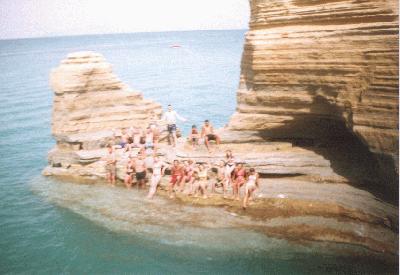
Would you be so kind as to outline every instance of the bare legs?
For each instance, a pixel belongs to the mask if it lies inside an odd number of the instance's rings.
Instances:
[[[240,193],[239,195],[240,188],[244,183],[244,181],[242,180],[235,180],[233,183],[233,195],[236,200],[239,200],[240,198]]]
[[[110,171],[108,172],[107,173],[107,178],[108,184],[109,184],[114,187],[115,185],[116,178],[115,173],[116,172]]]
[[[152,175],[150,187],[149,192],[147,196],[148,200],[149,199],[153,198],[154,194],[156,193],[157,187],[161,179],[161,175]]]
[[[245,197],[244,195],[243,204],[243,208],[246,209],[247,207],[248,201],[250,201],[252,197],[252,195],[255,190],[256,189],[247,189],[246,187]]]
[[[194,196],[197,197],[198,197],[199,190],[201,194],[204,199],[208,198],[207,196],[206,189],[207,181],[201,180],[198,181],[195,181],[193,184],[193,188]]]
[[[177,138],[176,133],[174,130],[173,132],[168,134],[168,141],[171,146],[171,143],[173,147],[176,147],[176,142]],[[171,141],[172,138],[172,143]]]
[[[168,189],[168,194],[170,198],[173,198],[172,192],[174,191],[175,184],[178,183],[179,183],[179,182],[181,178],[182,177],[175,177],[177,178],[172,178],[169,184]]]
[[[208,136],[206,136],[208,135],[204,136],[204,142],[206,147],[209,153],[210,151],[211,153],[210,146],[210,142]],[[215,140],[218,147],[220,144],[220,140],[219,136],[215,136]]]
[[[127,174],[126,175],[124,179],[125,186],[129,189],[132,187],[132,176]]]

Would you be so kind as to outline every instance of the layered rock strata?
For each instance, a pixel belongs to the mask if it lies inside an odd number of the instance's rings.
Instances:
[[[242,62],[241,86],[238,95],[238,111],[232,118],[228,128],[220,131],[223,143],[214,154],[208,154],[203,145],[194,152],[184,139],[179,140],[176,150],[162,142],[158,151],[168,163],[175,159],[215,163],[224,158],[224,152],[227,148],[233,151],[237,159],[256,169],[263,177],[257,199],[246,212],[240,212],[240,202],[230,199],[223,199],[218,188],[208,201],[177,194],[177,201],[199,205],[223,206],[230,214],[245,215],[260,221],[258,228],[252,228],[273,236],[305,241],[327,241],[357,244],[376,251],[394,254],[398,253],[398,208],[382,201],[379,195],[357,188],[365,180],[374,180],[374,170],[370,169],[368,156],[361,149],[354,155],[342,144],[348,141],[347,127],[353,129],[343,113],[339,115],[341,93],[337,94],[333,105],[325,105],[326,92],[315,96],[300,93],[300,83],[288,85],[295,88],[282,98],[281,91],[265,90],[268,85],[257,88],[258,83],[250,65],[247,55],[251,55],[247,43]],[[51,85],[55,93],[54,102],[52,132],[58,144],[49,152],[49,166],[43,171],[43,175],[63,177],[80,181],[100,182],[105,178],[104,146],[110,142],[117,143],[113,130],[133,126],[145,127],[152,119],[158,119],[161,113],[161,105],[142,98],[140,93],[132,91],[113,74],[110,66],[101,55],[89,52],[72,54],[51,72]],[[129,155],[135,155],[137,151],[127,152],[116,148],[117,166],[117,176],[120,185],[125,175],[125,168]],[[308,139],[321,139],[339,140],[333,151],[325,146],[296,146]],[[322,103],[317,108],[326,115],[311,110],[313,100]],[[275,120],[282,110],[287,116],[287,120]],[[286,139],[278,142],[265,141],[271,137]],[[160,189],[165,189],[169,177],[165,176]],[[210,183],[216,175],[210,172]],[[353,106],[346,105],[349,109],[353,113]],[[257,2],[259,6],[265,2]]]
[[[144,99],[141,93],[133,90],[123,83],[113,74],[111,65],[107,62],[101,54],[90,52],[76,52],[68,55],[59,66],[51,71],[50,84],[54,92],[53,114],[52,121],[52,134],[58,143],[49,154],[49,161],[52,167],[60,167],[68,170],[73,165],[83,166],[96,160],[96,150],[104,147],[109,142],[115,142],[114,130],[133,126],[140,127],[147,126],[151,120],[159,118],[162,110],[160,105],[150,100]]]
[[[379,159],[381,165],[387,176],[394,170],[398,173],[398,37],[398,2],[394,0],[364,1],[343,0],[333,1],[312,0],[308,1],[294,0],[251,0],[250,4],[251,10],[250,29],[247,33],[242,57],[240,85],[237,95],[237,110],[230,120],[229,130],[247,131],[247,136],[260,136],[265,139],[344,139],[347,131],[356,135]]]

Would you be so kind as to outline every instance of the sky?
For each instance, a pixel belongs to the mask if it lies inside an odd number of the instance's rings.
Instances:
[[[193,30],[224,29],[247,29],[249,19],[249,7],[248,0],[107,0],[0,0],[0,39],[8,39],[34,37],[43,37],[69,35],[140,32],[157,31]]]

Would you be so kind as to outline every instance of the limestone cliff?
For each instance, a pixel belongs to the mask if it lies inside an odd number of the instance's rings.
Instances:
[[[363,1],[345,0],[251,0],[250,4],[251,8],[251,16],[242,57],[240,86],[237,95],[237,109],[229,124],[229,129],[254,132],[265,138],[283,139],[304,138],[316,139],[320,138],[339,139],[348,130],[353,133],[373,152],[384,159],[398,161],[398,0],[367,0]]]
[[[135,126],[140,127],[147,126],[151,119],[159,117],[162,111],[161,106],[153,101],[144,99],[140,93],[129,88],[126,84],[122,83],[112,71],[111,65],[107,63],[102,55],[94,52],[79,52],[70,54],[57,68],[52,70],[50,77],[50,84],[54,92],[53,114],[52,121],[52,133],[58,143],[49,154],[49,161],[48,174],[52,174],[56,168],[65,169],[64,174],[79,175],[78,170],[82,168],[86,174],[97,173],[84,166],[97,161],[101,156],[99,149],[105,146],[107,142],[114,142],[113,129],[118,129]]]
[[[104,57],[100,54],[91,52],[76,52],[68,55],[67,59],[63,60],[60,66],[51,71],[50,80],[51,87],[54,91],[54,97],[52,127],[52,132],[55,137],[77,133],[92,132],[103,130],[109,130],[115,128],[128,127],[133,125],[142,126],[147,125],[152,115],[160,115],[162,111],[160,105],[149,100],[143,99],[141,93],[132,90],[125,84],[120,81],[112,72],[111,65],[105,61]]]

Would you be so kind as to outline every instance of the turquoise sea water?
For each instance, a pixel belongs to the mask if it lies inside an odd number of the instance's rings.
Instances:
[[[235,94],[239,79],[240,60],[245,30],[232,31],[199,31],[68,37],[0,41],[0,273],[70,274],[131,273],[160,274],[323,274],[386,274],[395,272],[395,267],[378,256],[358,247],[320,243],[298,244],[271,238],[250,229],[255,222],[220,209],[204,208],[176,205],[159,198],[150,203],[143,201],[143,193],[117,188],[111,190],[102,185],[80,185],[43,178],[40,173],[46,164],[46,155],[54,143],[50,131],[52,93],[48,85],[49,72],[70,52],[88,50],[100,52],[114,67],[115,73],[134,89],[141,90],[146,98],[152,98],[164,105],[171,103],[190,122],[182,126],[185,131],[194,123],[198,124],[207,117],[218,127],[223,126],[235,108]],[[170,48],[174,44],[180,44],[182,48]]]

